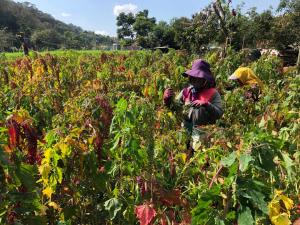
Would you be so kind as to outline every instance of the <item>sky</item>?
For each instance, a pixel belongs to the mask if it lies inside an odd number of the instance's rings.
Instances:
[[[149,9],[149,16],[154,17],[159,21],[163,20],[169,23],[172,18],[184,16],[190,18],[192,14],[196,13],[212,2],[211,0],[126,0],[128,1],[122,0],[16,0],[14,1],[22,2],[26,1],[36,5],[36,7],[42,11],[52,15],[55,18],[66,23],[71,23],[81,27],[85,30],[92,31],[96,33],[105,35],[116,36],[116,16],[121,12],[134,12],[141,11],[145,9]],[[276,10],[280,0],[232,0],[233,7],[243,4],[242,10],[245,11],[252,7],[256,7],[259,13],[271,7]]]

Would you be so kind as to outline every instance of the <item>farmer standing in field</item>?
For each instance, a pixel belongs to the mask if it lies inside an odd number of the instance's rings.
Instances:
[[[246,88],[246,90],[245,95],[246,99],[250,99],[254,101],[254,102],[258,101],[261,94],[261,90],[263,86],[263,85],[262,81],[258,78],[250,68],[246,67],[239,67],[229,78],[229,80],[233,80],[236,81],[239,86],[242,87]],[[228,89],[233,89],[233,87],[232,87]]]
[[[216,83],[214,78],[210,69],[210,64],[205,61],[201,59],[193,61],[192,69],[187,71],[181,75],[188,77],[189,81],[189,86],[185,88],[176,96],[175,100],[173,100],[174,94],[173,90],[170,88],[166,89],[164,93],[164,103],[167,107],[172,108],[175,106],[181,106],[183,109],[183,116],[184,118],[183,125],[191,136],[192,138],[192,149],[197,150],[201,145],[201,143],[206,136],[206,126],[211,124],[215,124],[217,119],[218,119],[222,116],[223,112],[221,97],[216,88]]]
[[[26,57],[29,53],[29,45],[30,47],[29,43],[29,39],[25,37],[23,32],[19,32],[21,33],[18,33],[17,37],[19,38],[22,44],[24,55],[26,55]]]

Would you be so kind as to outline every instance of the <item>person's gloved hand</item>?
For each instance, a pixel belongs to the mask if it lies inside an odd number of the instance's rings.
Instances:
[[[192,108],[193,107],[197,107],[204,106],[208,105],[208,102],[206,101],[200,100],[196,100],[192,102],[191,103]]]
[[[165,90],[164,93],[163,98],[165,106],[166,104],[168,107],[171,103],[172,99],[174,95],[173,89],[171,88],[169,88]]]

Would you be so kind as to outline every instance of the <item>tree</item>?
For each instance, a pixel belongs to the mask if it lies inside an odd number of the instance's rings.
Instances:
[[[11,51],[11,50],[13,47],[16,41],[16,37],[11,33],[6,31],[8,30],[5,29],[0,29],[0,51]]]
[[[142,11],[141,11],[136,14],[135,21],[133,25],[133,30],[135,31],[137,40],[137,44],[145,48],[151,47],[151,43],[149,43],[147,42],[152,39],[147,36],[152,32],[154,27],[156,23],[156,19],[154,17],[150,18],[148,16],[149,13],[148,10],[144,10]]]
[[[174,41],[175,35],[175,33],[171,26],[166,23],[167,22],[161,21],[156,25],[154,26],[153,30],[150,34],[151,37],[155,46],[168,46],[172,48],[176,48],[175,39]]]
[[[192,29],[191,33],[188,37],[190,38],[191,47],[194,51],[199,52],[202,46],[206,46],[211,43],[215,43],[220,44],[224,46],[224,51],[228,46],[232,46],[237,50],[242,47],[241,43],[242,43],[241,33],[240,31],[242,22],[244,22],[244,19],[241,15],[241,13],[237,13],[234,9],[230,10],[230,3],[231,2],[227,3],[223,0],[216,0],[211,4],[209,5],[201,11],[193,15],[192,20]]]
[[[60,48],[61,46],[62,39],[63,37],[53,29],[46,29],[48,30],[44,30],[40,31],[38,30],[34,32],[31,38],[31,40],[36,49],[42,50],[46,49],[51,50]]]
[[[189,43],[190,38],[189,37],[192,31],[192,21],[189,19],[185,17],[180,17],[182,18],[176,18],[171,21],[171,25],[170,25],[174,33],[174,40],[178,48],[182,49],[191,50],[190,45],[190,41]]]
[[[298,50],[298,54],[297,65],[299,71],[300,69],[300,1],[298,0],[281,0],[278,9],[278,11],[283,12],[283,15],[278,17],[274,29],[274,40],[277,45],[282,48],[291,45],[297,46]]]
[[[137,37],[140,36],[144,37],[147,36],[148,33],[152,31],[155,25],[156,21],[157,20],[153,17],[151,18],[148,17],[149,12],[148,10],[144,10],[142,11],[141,11],[136,14],[135,21],[133,25],[133,29],[136,33]]]
[[[256,8],[252,8],[244,15],[240,15],[241,19],[238,19],[240,25],[239,25],[242,38],[241,42],[243,42],[243,47],[253,48],[260,47],[266,48],[271,47],[272,28],[274,23],[274,19],[275,19],[271,10],[267,10],[261,13],[262,14],[257,13]]]
[[[134,36],[133,25],[135,21],[135,18],[133,14],[131,13],[127,14],[123,13],[120,13],[117,17],[117,27],[118,25],[117,32],[118,38],[123,40],[124,44],[127,45],[133,43]]]
[[[210,6],[208,6],[200,12],[196,14],[193,15],[193,16],[190,35],[189,39],[191,43],[190,44],[193,51],[199,52],[203,46],[206,46],[212,43],[223,43],[225,39],[225,37],[220,28],[220,24],[218,20],[218,18]]]

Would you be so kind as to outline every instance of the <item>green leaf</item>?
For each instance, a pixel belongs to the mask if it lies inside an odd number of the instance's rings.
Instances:
[[[294,164],[292,159],[289,156],[289,154],[284,152],[285,153],[282,153],[283,158],[284,162],[284,166],[287,171],[288,176],[289,180],[293,180],[295,176],[294,177],[295,171],[293,169]]]
[[[122,204],[119,200],[115,198],[110,198],[112,199],[107,200],[104,204],[105,209],[108,211],[109,211],[111,221],[112,220],[113,220],[117,214],[121,209],[122,208]]]
[[[268,206],[266,201],[265,203],[265,195],[260,192],[253,190],[249,190],[249,189],[245,192],[242,192],[241,195],[246,198],[250,200],[254,207],[256,207],[262,211],[263,213],[267,215],[268,213]],[[252,187],[248,187],[250,188]]]
[[[9,163],[7,159],[7,157],[2,148],[0,146],[0,161],[2,165],[5,165]]]
[[[253,160],[252,156],[249,154],[245,154],[247,153],[243,154],[242,154],[239,159],[240,165],[239,163],[239,168],[241,172],[245,172],[248,169],[249,163],[250,162]]]
[[[76,207],[74,206],[66,206],[65,208],[64,206],[62,213],[63,211],[64,217],[66,220],[72,219],[72,217],[76,215]]]
[[[226,219],[229,220],[234,220],[236,217],[236,212],[234,211],[230,211],[230,212],[226,214]]]
[[[225,225],[224,221],[217,217],[216,219],[215,217],[215,225]]]
[[[109,150],[112,151],[116,150],[119,145],[121,139],[121,135],[119,134],[117,134],[114,139],[114,142],[113,147]]]
[[[123,98],[119,100],[116,106],[117,106],[118,110],[122,112],[126,111],[126,110],[128,106],[128,105],[127,101]]]
[[[229,156],[225,157],[221,160],[221,164],[226,167],[230,167],[235,161],[237,157],[236,152],[232,152]]]
[[[243,211],[239,213],[238,218],[238,224],[241,225],[252,225],[254,224],[254,220],[252,216],[251,211],[249,207],[246,207]]]
[[[96,190],[101,191],[104,189],[105,189],[106,185],[105,187],[106,183],[106,179],[105,175],[101,174],[96,174],[93,178],[93,182],[96,189]]]
[[[61,168],[57,167],[56,169],[57,175],[57,179],[58,183],[62,183],[63,175],[63,170]]]
[[[33,190],[35,186],[36,182],[35,177],[34,177],[37,173],[37,169],[35,166],[23,163],[18,166],[16,170],[16,174],[17,176],[20,180],[25,186],[28,190]]]
[[[57,136],[55,132],[54,131],[50,131],[46,134],[45,139],[47,143],[47,146],[50,146],[54,144],[57,140]]]
[[[23,222],[23,224],[38,225],[46,225],[47,223],[47,219],[48,218],[39,216],[35,216],[29,215],[31,216],[26,217]]]
[[[134,210],[134,205],[128,205],[127,207],[123,212],[123,217],[127,220],[129,221],[132,220],[130,221],[134,220],[134,215],[135,217]]]
[[[260,192],[254,191],[256,190],[252,190],[248,192],[251,197],[251,202],[260,209],[263,213],[267,215],[268,213],[268,207],[267,202],[264,201],[265,196]]]
[[[0,133],[4,133],[7,132],[8,129],[4,127],[0,127]]]
[[[71,225],[72,224],[70,220],[68,221],[59,221],[57,225]]]

